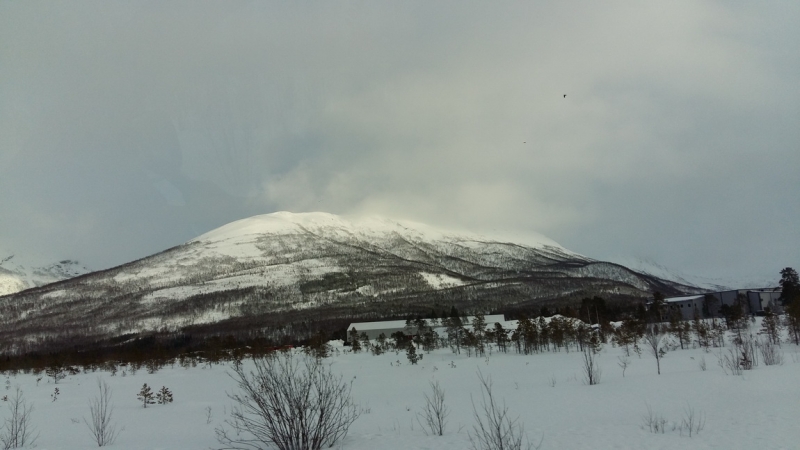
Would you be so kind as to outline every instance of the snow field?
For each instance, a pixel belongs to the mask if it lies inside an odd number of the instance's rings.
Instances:
[[[798,449],[800,427],[795,426],[800,408],[800,351],[793,344],[783,344],[785,364],[778,366],[761,365],[738,376],[726,375],[718,365],[714,350],[688,349],[669,352],[662,362],[662,374],[657,376],[654,358],[643,352],[641,359],[633,352],[624,379],[617,363],[624,350],[607,345],[597,358],[603,372],[599,385],[589,386],[583,383],[581,353],[573,351],[527,355],[493,353],[488,359],[455,355],[448,349],[440,349],[426,355],[418,365],[409,364],[403,352],[374,356],[368,353],[352,354],[339,344],[332,356],[324,361],[347,382],[353,382],[352,394],[363,413],[337,448],[357,450],[378,449],[463,449],[469,447],[468,433],[474,423],[470,396],[480,408],[478,370],[491,377],[496,397],[505,401],[512,417],[518,416],[530,438],[544,449]],[[101,377],[113,388],[114,421],[125,428],[111,449],[196,449],[217,447],[214,428],[223,422],[232,405],[225,392],[235,388],[226,364],[207,366],[200,364],[195,368],[167,367],[152,375],[141,369],[134,376],[99,372],[69,376],[55,385],[43,378],[37,387],[36,375],[22,374],[10,377],[10,389],[0,394],[11,396],[18,384],[35,409],[31,418],[40,435],[36,445],[41,450],[92,449],[93,443],[82,417],[89,417],[88,401],[97,395],[96,378]],[[416,419],[434,379],[444,388],[450,414],[444,436],[427,436]],[[705,417],[705,429],[691,438],[671,430],[672,422],[680,422],[689,406]],[[175,403],[143,407],[135,397],[145,382],[155,391],[166,385],[174,394]],[[642,416],[647,413],[647,404],[669,421],[665,434],[654,434],[643,428]],[[8,416],[6,404],[0,401],[0,420]],[[61,393],[55,402],[50,399],[56,386]],[[704,358],[708,370],[700,370],[700,361]],[[207,407],[211,407],[211,420],[207,423]]]

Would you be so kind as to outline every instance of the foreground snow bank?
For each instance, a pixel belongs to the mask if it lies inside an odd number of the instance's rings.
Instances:
[[[418,365],[410,365],[403,354],[388,353],[378,356],[346,353],[342,347],[325,361],[348,382],[352,380],[354,397],[363,412],[340,447],[353,450],[462,449],[470,447],[468,434],[473,424],[471,397],[480,403],[479,371],[493,380],[495,395],[504,400],[512,415],[518,415],[532,441],[542,440],[541,449],[645,448],[649,449],[722,448],[729,449],[796,448],[800,439],[800,427],[796,426],[800,393],[800,354],[796,345],[784,344],[785,364],[778,366],[760,366],[739,376],[726,375],[714,355],[698,349],[670,351],[662,362],[662,375],[657,375],[653,357],[632,355],[624,377],[618,363],[623,350],[607,345],[598,357],[602,372],[600,385],[588,386],[583,383],[581,352],[523,355],[494,353],[488,358],[470,358],[442,349],[426,355]],[[225,393],[235,389],[228,365],[212,365],[184,369],[177,366],[149,374],[144,371],[113,375],[101,372],[69,376],[55,385],[33,375],[20,374],[3,380],[10,398],[17,384],[35,408],[31,418],[40,435],[36,445],[41,450],[74,450],[94,447],[83,418],[89,416],[88,400],[98,395],[96,379],[100,377],[113,388],[114,421],[125,427],[111,449],[195,449],[216,447],[214,428],[222,425],[232,407]],[[432,379],[441,383],[451,412],[444,436],[427,436],[417,421]],[[175,394],[173,404],[149,406],[145,409],[135,397],[145,382],[155,390],[165,386]],[[705,417],[705,428],[692,438],[672,430],[672,422],[680,423],[688,407]],[[669,422],[665,434],[654,434],[642,426],[648,405]],[[8,418],[7,403],[0,402],[0,419]],[[51,398],[56,386],[60,393],[55,401]],[[707,370],[699,368],[705,359]]]

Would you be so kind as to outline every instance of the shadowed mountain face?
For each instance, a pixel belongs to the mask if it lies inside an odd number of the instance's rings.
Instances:
[[[118,267],[0,297],[0,351],[25,351],[45,342],[84,343],[132,334],[200,329],[218,333],[263,333],[301,337],[317,321],[358,320],[449,310],[452,305],[463,311],[494,311],[568,298],[597,295],[608,297],[642,297],[657,289],[667,294],[693,292],[692,288],[639,273],[615,264],[592,260],[567,250],[545,237],[533,237],[526,245],[503,242],[476,235],[443,231],[423,225],[375,218],[350,220],[323,213],[294,214],[276,213],[233,222],[185,244]]]

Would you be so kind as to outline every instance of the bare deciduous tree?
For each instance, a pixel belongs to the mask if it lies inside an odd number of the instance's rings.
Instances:
[[[541,444],[534,446],[528,439],[524,431],[523,425],[519,423],[518,418],[511,418],[508,413],[508,408],[505,403],[501,405],[494,396],[492,390],[492,382],[490,377],[485,377],[479,370],[478,375],[482,387],[481,394],[482,398],[480,412],[472,400],[473,414],[477,424],[473,426],[473,431],[468,433],[472,450],[505,450],[538,449]]]
[[[664,335],[657,324],[649,325],[644,335],[644,341],[647,348],[656,360],[658,373],[660,376],[660,361],[665,355],[667,351],[667,347],[664,342]]]
[[[23,393],[19,387],[17,387],[14,396],[8,399],[8,408],[10,413],[10,417],[6,419],[0,431],[0,444],[3,450],[14,449],[29,446],[33,446],[38,436],[32,425],[31,416],[34,409],[33,406],[25,401]]]
[[[89,402],[91,421],[89,421],[84,418],[84,422],[89,429],[94,440],[99,447],[113,444],[122,429],[117,429],[116,425],[111,422],[114,408],[111,402],[112,394],[111,389],[106,382],[98,378],[97,382],[100,395]]]
[[[445,403],[445,394],[438,381],[430,383],[432,390],[432,395],[425,394],[426,405],[421,413],[418,413],[418,421],[426,432],[435,435],[442,436],[446,425],[446,419],[450,412]]]
[[[623,373],[623,377],[625,376],[625,372],[626,370],[630,365],[631,364],[630,359],[628,356],[619,356],[618,359],[618,364],[622,369]]]
[[[345,436],[350,426],[359,416],[359,412],[351,397],[352,384],[343,383],[341,376],[337,376],[317,358],[303,357],[298,358],[289,353],[253,359],[254,370],[246,371],[240,361],[235,364],[231,376],[236,382],[241,392],[227,395],[235,402],[230,419],[226,423],[234,432],[229,432],[224,425],[216,429],[218,441],[227,449],[260,449],[267,445],[274,445],[280,450],[318,450],[325,446],[331,446]]]
[[[596,359],[595,351],[588,345],[584,347],[582,362],[584,363],[582,364],[584,379],[585,383],[589,385],[594,385],[599,384],[602,371],[598,365]]]

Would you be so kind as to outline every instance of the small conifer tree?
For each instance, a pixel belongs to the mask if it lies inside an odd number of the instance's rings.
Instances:
[[[351,346],[352,351],[358,353],[361,349],[361,344],[359,340],[359,335],[354,326],[350,331],[349,334],[349,339]]]
[[[409,345],[406,352],[408,360],[410,361],[412,365],[417,364],[418,361],[421,360],[423,355],[419,354],[416,353],[416,349],[413,345]]]
[[[783,326],[779,317],[768,308],[766,308],[764,318],[762,322],[762,327],[759,333],[766,336],[772,344],[778,345],[780,346],[781,337]]]
[[[163,386],[156,394],[156,399],[158,404],[165,404],[173,402],[173,395],[169,389]]]
[[[137,400],[138,399],[143,402],[143,407],[146,408],[148,404],[153,404],[155,403],[154,399],[154,395],[150,387],[145,383],[140,391],[137,396]]]
[[[55,384],[57,384],[59,380],[66,378],[67,375],[65,369],[60,365],[54,365],[47,368],[45,372],[48,377],[52,378]]]

